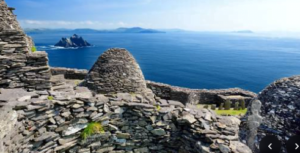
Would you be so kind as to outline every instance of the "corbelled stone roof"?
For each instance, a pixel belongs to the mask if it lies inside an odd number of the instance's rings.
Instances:
[[[284,145],[286,139],[296,135],[300,134],[300,93],[300,76],[292,76],[294,77],[284,78],[276,81],[270,85],[260,93],[258,97],[262,104],[261,113],[264,118],[260,130],[261,131],[260,135],[263,135],[263,133],[273,134],[277,135],[279,139],[283,141]],[[282,147],[282,152],[285,153],[286,151],[284,147]]]
[[[6,3],[2,0],[0,0],[0,31],[4,30],[4,29],[8,30],[6,29],[12,29],[21,30],[21,29],[17,20],[16,21],[16,17],[13,13],[12,10],[9,9]]]
[[[246,117],[247,126],[241,126],[239,131],[246,131],[246,133],[241,132],[240,136],[243,140],[246,136],[247,144],[251,149],[255,153],[259,153],[259,143],[265,135],[275,135],[282,142],[283,146],[285,146],[287,140],[288,140],[293,136],[300,134],[300,91],[300,76],[294,76],[287,78],[283,78],[274,82],[267,87],[258,95],[258,99],[253,101],[249,107]],[[287,153],[286,147],[282,147],[281,153]],[[259,112],[261,117],[257,116]],[[242,135],[247,134],[244,136]]]
[[[98,59],[90,71],[87,76],[86,82],[88,87],[98,93],[105,93],[126,92],[141,92],[147,89],[145,80],[142,72],[139,66],[133,56],[125,49],[113,48],[103,53]]]

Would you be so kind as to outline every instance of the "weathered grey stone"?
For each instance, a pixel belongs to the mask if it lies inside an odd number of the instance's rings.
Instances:
[[[129,139],[131,135],[128,133],[118,133],[116,134],[117,138],[124,139]]]
[[[83,129],[87,127],[87,123],[83,124],[80,124],[74,125],[70,127],[68,127],[66,131],[63,131],[63,135],[67,136],[70,135],[74,134]]]
[[[46,140],[44,141],[49,141],[54,139],[58,137],[58,134],[57,134],[53,132],[46,132],[48,133],[44,133],[40,136],[34,139],[35,142],[43,141]]]
[[[69,142],[61,146],[56,147],[55,150],[56,152],[61,151],[67,150],[68,149],[76,145],[77,144],[77,140],[76,140]]]
[[[184,106],[181,102],[170,100],[168,100],[168,103],[171,105],[182,107],[184,107]]]
[[[161,136],[166,135],[166,133],[164,129],[158,128],[160,129],[155,129],[151,131],[154,135]]]
[[[112,152],[110,151],[114,150],[115,147],[106,147],[104,148],[99,149],[95,152],[97,153],[101,153]]]
[[[220,151],[223,153],[230,153],[231,151],[229,147],[223,144],[219,144]]]
[[[76,87],[75,93],[75,97],[81,99],[89,99],[93,96],[91,91],[89,90],[85,87]]]
[[[36,95],[35,93],[27,92],[26,90],[18,88],[19,89],[0,89],[0,101],[5,102],[12,101],[20,99],[22,101],[30,98],[35,95]]]
[[[230,147],[232,151],[232,152],[237,153],[252,153],[252,152],[249,147],[248,147],[244,144],[240,142],[236,141],[231,141],[230,144],[229,148]]]
[[[187,114],[183,116],[182,119],[190,124],[192,124],[197,121],[194,116],[190,114]]]
[[[134,149],[134,153],[149,153],[149,149],[147,147],[143,147],[145,148]]]
[[[155,107],[155,106],[147,104],[137,103],[127,103],[126,105],[133,107],[147,108],[154,109]]]

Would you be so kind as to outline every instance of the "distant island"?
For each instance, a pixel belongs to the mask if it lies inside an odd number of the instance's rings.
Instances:
[[[152,29],[146,29],[139,27],[133,27],[131,28],[121,28],[110,30],[105,30],[87,29],[42,29],[25,29],[24,31],[28,34],[32,34],[49,33],[63,33],[61,32],[68,33],[77,33],[75,34],[84,33],[164,33],[166,32]]]
[[[56,46],[69,48],[67,47],[84,47],[91,46],[91,44],[89,43],[81,37],[75,34],[72,37],[68,38],[63,37],[59,42],[54,45]]]

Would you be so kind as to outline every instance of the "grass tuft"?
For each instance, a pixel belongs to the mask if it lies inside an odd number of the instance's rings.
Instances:
[[[36,52],[37,50],[35,46],[34,45],[31,49],[32,53]]]
[[[234,110],[234,108],[230,108],[229,110],[224,110],[223,107],[224,103],[222,103],[223,105],[221,107],[217,108],[214,110],[217,115],[231,115],[233,116],[240,115],[244,116],[247,112],[247,108],[238,110]],[[197,108],[201,109],[205,108],[203,107],[207,105],[203,104],[199,104],[198,103]]]
[[[161,110],[161,106],[159,105],[156,106],[157,111],[160,111]]]
[[[48,96],[48,98],[47,99],[51,101],[55,99],[54,98],[53,96]]]
[[[82,139],[85,140],[90,136],[97,133],[103,133],[105,132],[102,125],[100,124],[102,123],[95,122],[91,122],[91,124],[90,122],[86,128],[85,128],[81,135]]]
[[[245,115],[247,111],[247,109],[243,109],[245,110],[215,110],[216,114],[221,115]]]

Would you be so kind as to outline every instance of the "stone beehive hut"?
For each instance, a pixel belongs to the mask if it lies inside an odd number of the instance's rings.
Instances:
[[[251,148],[254,153],[259,153],[259,143],[265,135],[276,135],[278,139],[282,142],[283,146],[281,149],[281,153],[287,153],[286,147],[286,142],[293,136],[300,134],[300,91],[300,76],[292,76],[294,77],[284,78],[276,81],[271,84],[267,87],[258,95],[257,100],[252,101],[246,116],[241,120],[246,121],[247,126],[240,126],[240,138],[247,141],[247,145]],[[260,117],[256,115],[254,114],[260,114]]]
[[[0,0],[0,88],[22,88],[33,89],[37,90],[50,89],[51,85],[49,80],[51,75],[50,74],[50,69],[48,65],[48,58],[46,52],[40,52],[32,53],[33,42],[31,38],[26,35],[20,27],[15,15],[13,13],[14,8],[9,8],[3,0]]]
[[[125,49],[113,48],[115,49],[110,49],[102,54],[96,62],[90,71],[87,76],[86,82],[88,87],[92,90],[98,93],[108,93],[125,92],[129,93],[130,92],[138,92],[136,93],[142,92],[146,90],[146,83],[142,72],[139,66],[133,56]]]
[[[285,145],[286,140],[287,140],[292,136],[299,135],[300,133],[300,91],[299,93],[300,87],[300,76],[292,76],[294,77],[284,78],[274,82],[261,92],[258,97],[261,102],[262,102],[261,113],[264,118],[259,130],[260,131],[257,136],[259,141],[266,134],[272,134],[277,135],[280,141]],[[285,147],[282,147],[282,152],[286,153]]]

